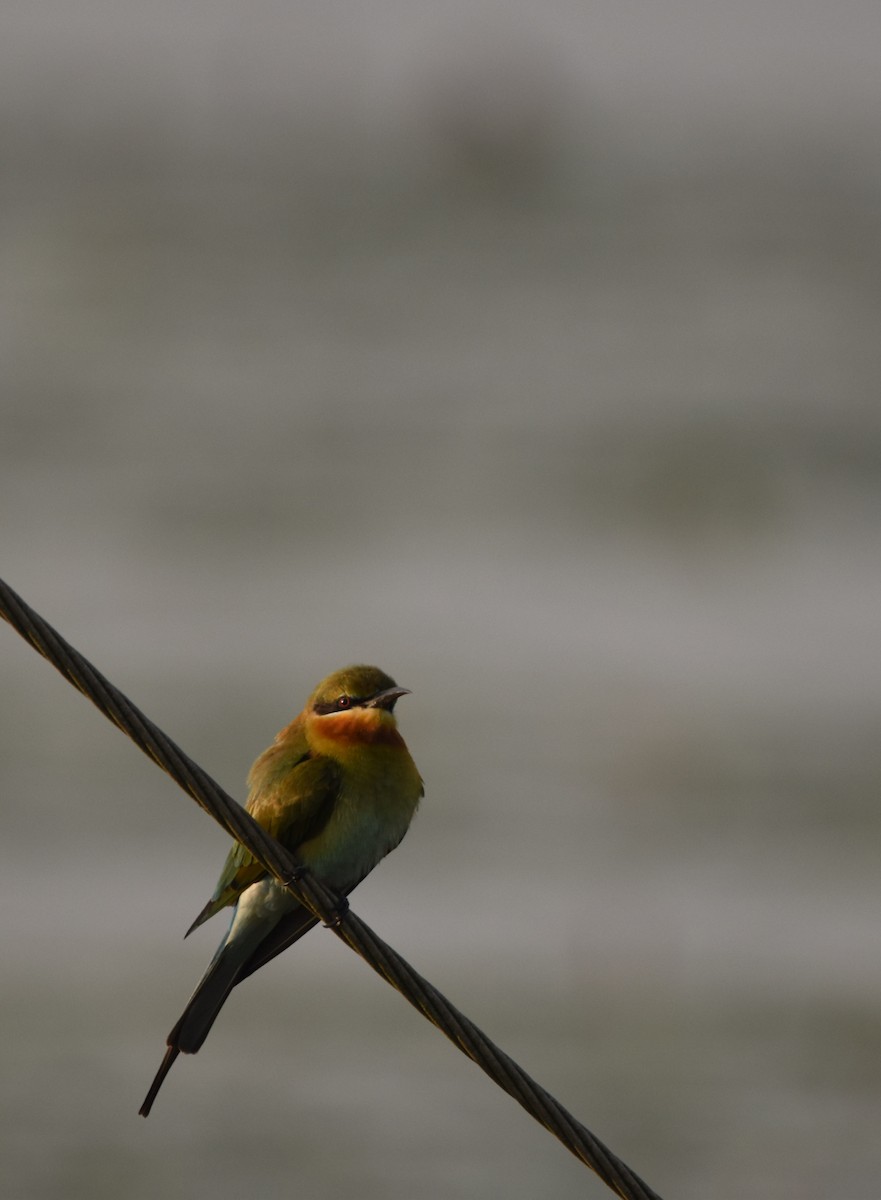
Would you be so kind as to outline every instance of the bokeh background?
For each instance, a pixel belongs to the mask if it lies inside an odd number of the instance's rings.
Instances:
[[[881,155],[881,8],[872,0],[615,3],[210,3],[6,2],[0,41],[0,479],[2,575],[239,798],[248,765],[326,672],[350,661],[375,661],[414,691],[398,708],[428,795],[404,846],[357,892],[354,908],[666,1197],[875,1199],[881,1170],[881,748]],[[607,1190],[329,935],[317,932],[235,994],[201,1055],[176,1066],[148,1123],[136,1115],[171,1026],[222,932],[211,924],[184,944],[180,936],[211,891],[227,845],[218,829],[12,632],[0,627],[0,890],[0,1192],[11,1200],[381,1196],[384,1200],[604,1196]]]

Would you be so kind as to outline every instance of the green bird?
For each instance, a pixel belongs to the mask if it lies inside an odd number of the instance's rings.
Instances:
[[[394,705],[408,691],[375,666],[353,665],[330,675],[316,687],[301,713],[277,735],[272,745],[257,758],[248,776],[247,812],[318,879],[343,898],[403,839],[423,793],[422,779],[397,728]],[[318,921],[237,842],[229,853],[214,893],[186,934],[223,909],[234,905],[231,925],[168,1039],[165,1056],[139,1112],[146,1117],[178,1053],[197,1053],[234,986],[301,937]]]

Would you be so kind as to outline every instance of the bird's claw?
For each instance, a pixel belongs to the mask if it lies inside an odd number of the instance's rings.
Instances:
[[[324,925],[325,928],[332,929],[339,928],[349,908],[349,903],[347,898],[343,897],[340,900],[334,911],[333,916]]]
[[[308,868],[304,865],[299,865],[292,870],[283,874],[280,878],[281,883],[286,887],[297,884],[308,874]]]

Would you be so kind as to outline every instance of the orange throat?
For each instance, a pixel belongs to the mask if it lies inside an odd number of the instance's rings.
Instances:
[[[307,717],[307,737],[313,748],[320,749],[322,742],[338,751],[347,746],[382,745],[404,749],[405,745],[392,715],[383,709],[358,707],[349,711],[324,715],[311,715]]]

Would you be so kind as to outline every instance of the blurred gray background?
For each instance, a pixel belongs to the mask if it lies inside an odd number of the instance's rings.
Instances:
[[[353,660],[375,661],[414,691],[398,709],[428,794],[406,842],[355,895],[354,908],[667,1198],[876,1198],[881,1164],[881,814],[881,404],[881,9],[873,0],[615,3],[152,3],[5,3],[0,21],[1,574],[240,799],[248,765],[326,672]],[[201,1055],[176,1066],[148,1123],[136,1116],[169,1030],[222,932],[219,921],[180,941],[213,886],[228,844],[217,828],[8,628],[0,628],[0,878],[5,911],[0,931],[0,1192],[11,1200],[274,1198],[572,1198],[610,1193],[329,935],[318,932],[236,992]]]

